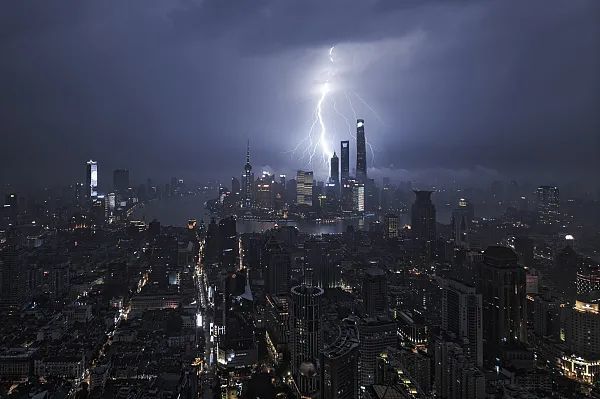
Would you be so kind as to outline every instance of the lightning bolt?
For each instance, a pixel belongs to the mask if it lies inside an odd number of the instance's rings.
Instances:
[[[327,96],[330,91],[329,82],[325,82],[321,89],[321,96],[317,104],[317,116],[320,127],[320,136],[319,143],[323,153],[324,160],[326,163],[333,154],[328,145],[327,140],[327,129],[323,117],[323,104]]]
[[[379,115],[368,102],[357,93],[354,91],[349,92],[354,95],[360,102],[364,104],[375,117],[383,124],[385,124],[385,123]]]
[[[351,99],[351,97],[346,90],[344,93],[349,105],[351,109],[355,120],[357,119],[357,114]],[[372,164],[374,163],[375,158],[375,154],[373,146],[368,140],[365,136],[365,142],[369,149],[371,154]],[[375,114],[376,114],[372,107],[363,99],[355,92],[351,92],[369,108]],[[350,134],[354,140],[356,138],[351,128],[349,127],[350,131]],[[378,116],[376,117],[383,123]]]
[[[348,133],[353,139],[357,139],[352,128],[352,125],[349,119],[342,113],[338,110],[337,106],[337,102],[334,100],[333,104],[333,108],[336,113],[337,114],[343,119],[346,125],[348,132]],[[356,116],[355,112],[354,115]]]
[[[347,129],[347,133],[352,139],[356,139],[354,125],[346,114],[350,111],[353,121],[357,120],[358,115],[353,98],[363,105],[380,123],[384,124],[383,120],[375,110],[366,100],[353,90],[348,90],[338,87],[336,77],[338,70],[336,63],[335,45],[328,48],[328,61],[326,72],[326,79],[318,84],[318,95],[307,135],[293,148],[287,152],[292,157],[296,156],[309,167],[314,167],[317,159],[322,158],[320,163],[324,170],[328,171],[329,161],[333,154],[331,143],[335,142],[336,123],[330,116],[338,117],[342,119]],[[372,144],[366,139],[366,144],[369,148],[371,155],[371,164],[375,158],[375,152]],[[336,97],[337,93],[342,95],[346,105],[340,109],[340,103]],[[331,110],[332,114],[328,114],[327,110]]]

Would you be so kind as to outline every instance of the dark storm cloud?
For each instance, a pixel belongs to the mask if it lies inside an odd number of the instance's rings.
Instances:
[[[517,177],[539,175],[539,179],[594,178],[598,166],[600,121],[600,2],[517,2],[287,1],[183,1],[173,2],[4,2],[0,12],[0,126],[3,144],[0,153],[0,181],[59,182],[81,178],[85,158],[99,159],[103,173],[118,167],[129,167],[137,181],[153,176],[185,175],[191,179],[239,173],[246,137],[252,140],[255,163],[289,171],[302,165],[284,153],[297,142],[315,103],[297,93],[303,82],[311,82],[308,72],[318,63],[314,54],[334,44],[369,48],[373,59],[348,75],[386,122],[380,125],[368,114],[369,135],[376,149],[375,173],[421,176],[423,170],[445,170],[451,173]]]

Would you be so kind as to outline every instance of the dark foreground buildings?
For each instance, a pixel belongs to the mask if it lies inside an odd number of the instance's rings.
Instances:
[[[167,197],[175,207],[182,196],[195,196],[210,185],[195,187],[178,177],[163,185],[148,180],[136,186],[124,169],[113,174],[113,192],[104,193],[98,174],[86,162],[85,181],[36,201],[25,201],[11,189],[0,214],[0,306],[2,313],[0,360],[0,397],[179,398],[215,397],[342,398],[496,398],[595,397],[600,379],[600,266],[593,256],[597,226],[585,200],[561,201],[553,187],[513,193],[495,182],[492,193],[470,199],[464,189],[414,190],[411,183],[395,184],[386,179],[374,196],[366,194],[371,184],[349,174],[349,145],[341,150],[339,171],[333,156],[328,184],[315,181],[311,171],[302,171],[290,179],[264,172],[255,180],[249,161],[241,180],[231,179],[231,189],[218,184],[210,186],[217,198],[205,202],[211,214],[208,220],[189,218],[176,227],[136,218],[136,211]],[[507,205],[497,217],[479,216],[491,202],[494,206]],[[317,235],[342,219],[343,229]],[[246,228],[256,222],[268,227],[261,231]],[[299,230],[296,226],[311,226],[311,232]]]

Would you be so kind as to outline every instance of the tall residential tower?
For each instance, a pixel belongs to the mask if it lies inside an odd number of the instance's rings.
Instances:
[[[312,206],[313,184],[313,171],[307,171],[297,170],[297,176],[296,180],[297,204],[300,205],[305,205]]]

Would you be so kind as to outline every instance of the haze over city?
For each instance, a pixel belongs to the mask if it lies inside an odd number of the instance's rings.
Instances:
[[[117,2],[77,3],[56,1],[30,6],[21,2],[6,2],[0,15],[2,59],[0,66],[0,84],[3,89],[0,112],[4,140],[0,160],[0,182],[27,187],[65,183],[83,177],[76,165],[87,159],[102,159],[107,171],[126,166],[138,180],[182,176],[198,181],[237,174],[244,156],[246,139],[250,139],[257,168],[290,172],[308,165],[289,152],[308,134],[332,47],[338,60],[337,84],[360,95],[377,114],[354,97],[357,116],[366,119],[374,154],[368,165],[373,175],[422,180],[430,184],[454,178],[481,183],[498,178],[570,183],[597,185],[600,118],[599,6],[596,2],[576,1],[550,6],[545,2],[419,2],[373,1],[348,6],[344,1],[264,2],[239,4],[231,1]],[[339,141],[348,129],[329,108],[325,115],[330,131]],[[340,102],[343,114],[352,117],[347,105]]]
[[[0,2],[0,399],[599,399],[600,391],[600,1],[512,1],[172,0],[72,2]]]

